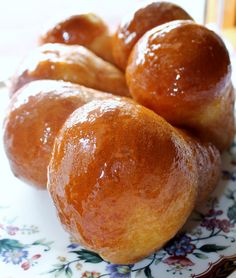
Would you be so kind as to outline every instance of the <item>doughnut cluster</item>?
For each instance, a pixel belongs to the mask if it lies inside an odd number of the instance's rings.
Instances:
[[[40,37],[38,46],[21,64],[12,78],[10,90],[10,102],[4,124],[4,147],[14,175],[37,188],[47,189],[54,203],[62,225],[76,240],[87,248],[96,252],[110,262],[121,264],[134,263],[160,248],[180,230],[196,205],[204,201],[215,188],[220,175],[221,153],[231,145],[234,135],[234,91],[231,81],[231,66],[228,52],[221,38],[211,30],[194,22],[190,15],[179,6],[165,2],[152,2],[136,9],[122,19],[115,33],[111,34],[107,25],[99,16],[92,14],[75,15],[56,24]]]

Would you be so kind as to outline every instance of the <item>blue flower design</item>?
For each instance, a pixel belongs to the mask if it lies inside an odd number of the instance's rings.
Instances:
[[[130,278],[131,273],[133,265],[122,265],[114,264],[110,264],[106,266],[106,270],[109,272],[110,276],[110,278]]]
[[[79,247],[80,245],[76,243],[72,243],[68,245],[67,248],[71,249],[75,249]]]
[[[224,170],[226,171],[222,171],[222,179],[227,180],[236,181],[236,174],[233,172],[228,171]]]
[[[28,254],[28,251],[23,249],[18,249],[19,248],[15,249],[7,250],[3,252],[2,251],[3,262],[8,263],[18,264],[21,263],[24,258],[27,258]]]
[[[188,254],[192,253],[196,247],[195,245],[191,243],[192,238],[186,235],[181,235],[176,237],[167,244],[164,249],[166,250],[169,255],[176,256],[185,256]]]

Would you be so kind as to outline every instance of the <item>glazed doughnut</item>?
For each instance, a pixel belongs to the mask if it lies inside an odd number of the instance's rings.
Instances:
[[[77,240],[86,247],[98,253],[105,259],[113,263],[124,264],[133,263],[146,256],[163,246],[168,240],[172,238],[183,225],[194,207],[200,195],[200,190],[209,190],[199,186],[200,171],[199,162],[204,162],[203,158],[214,152],[216,161],[209,165],[209,178],[218,179],[211,173],[219,171],[220,158],[218,150],[212,145],[194,147],[195,139],[190,143],[190,137],[172,126],[154,112],[128,99],[93,101],[77,109],[66,121],[55,140],[54,148],[48,170],[48,188],[54,202],[61,221],[67,231]],[[201,159],[197,158],[199,149]]]
[[[198,176],[198,194],[196,206],[207,200],[210,194],[215,188],[220,178],[221,168],[221,160],[220,153],[216,147],[211,143],[207,142],[203,142],[192,135],[183,130],[178,129],[178,131],[184,138],[184,139],[189,145],[196,161]]]
[[[160,248],[180,230],[195,207],[207,198],[214,189],[219,179],[221,162],[220,151],[230,147],[234,133],[234,93],[231,81],[231,67],[228,53],[222,40],[213,32],[193,22],[188,14],[178,6],[164,2],[153,2],[134,12],[122,22],[113,38],[113,51],[116,63],[121,69],[126,70],[125,74],[107,61],[111,61],[111,40],[107,26],[100,18],[92,14],[74,16],[59,23],[41,37],[41,45],[22,64],[12,80],[11,92],[12,96],[4,124],[4,146],[13,173],[21,179],[41,189],[48,188],[62,225],[78,242],[102,256],[105,260],[117,264],[132,264]],[[129,98],[129,89],[134,100]]]
[[[137,9],[136,9],[126,16],[121,22],[113,38],[113,54],[116,65],[123,70],[125,70],[127,64],[128,58],[132,49],[138,40],[149,30],[157,26],[167,22],[179,19],[185,20],[192,20],[191,16],[184,10],[180,7],[172,3],[164,2],[159,2],[157,1],[149,4],[146,3]]]
[[[44,34],[40,37],[40,44],[51,43],[62,43],[71,45],[76,44],[84,46],[93,52],[98,56],[109,62],[113,63],[112,51],[111,42],[111,37],[109,34],[108,26],[105,23],[100,17],[92,13],[85,14],[75,15],[65,19],[55,25]]]
[[[214,143],[220,150],[224,150],[228,148],[232,142],[234,134],[234,93],[231,81],[231,66],[228,52],[223,42],[218,35],[206,28],[191,21],[183,20],[185,21],[173,21],[154,28],[146,33],[138,42],[135,46],[130,56],[126,72],[127,83],[131,94],[137,102],[151,109],[164,118],[173,125],[186,128],[195,132],[196,136]]]
[[[117,95],[128,96],[129,94],[124,74],[114,66],[98,57],[83,46],[59,44],[54,43],[52,44],[46,44],[36,49],[29,56],[20,66],[12,81],[11,94],[27,83],[34,80],[44,79],[63,80],[79,84],[91,88],[115,94]]]
[[[11,168],[14,174],[21,179],[39,188],[46,188],[47,180],[47,168],[55,137],[61,127],[66,119],[75,109],[92,100],[99,99],[104,99],[112,96],[112,95],[90,89],[77,85],[60,81],[43,80],[32,82],[21,88],[11,99],[4,126],[4,138],[5,150],[10,163]]]

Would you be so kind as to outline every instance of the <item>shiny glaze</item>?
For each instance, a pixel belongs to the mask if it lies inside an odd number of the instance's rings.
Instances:
[[[117,31],[114,36],[113,41],[113,53],[114,59],[116,63],[121,69],[125,70],[127,64],[128,58],[132,49],[136,43],[146,32],[155,27],[167,22],[180,19],[186,20],[190,20],[192,19],[190,15],[180,7],[174,4],[166,2],[159,2],[157,1],[150,4],[145,3],[137,9],[133,11],[124,18],[119,26]]]
[[[56,24],[51,28],[47,32],[41,36],[40,40],[40,44],[51,43],[62,43],[71,45],[76,44],[81,45],[86,47],[105,60],[113,62],[111,50],[111,36],[110,38],[108,27],[104,21],[98,16],[89,12],[88,14],[81,14],[72,16],[61,21]]]
[[[207,198],[209,195],[215,188],[220,178],[221,170],[221,158],[219,150],[211,143],[202,141],[195,137],[191,134],[183,130],[178,129],[178,132],[183,136],[185,141],[189,144],[193,153],[193,156],[196,161],[198,176],[198,195],[196,205],[198,205],[207,200]]]
[[[11,93],[13,93],[25,84],[33,80],[44,79],[64,80],[102,91],[104,91],[118,95],[127,96],[129,95],[124,74],[113,65],[101,59],[83,46],[59,44],[53,43],[55,44],[46,44],[34,50],[23,62],[20,66],[12,81]]]
[[[76,110],[67,120],[56,138],[48,173],[48,187],[58,212],[59,217],[65,228],[76,239],[88,248],[93,250],[109,261],[116,263],[132,263],[146,256],[162,246],[181,228],[199,198],[204,198],[199,191],[199,180],[216,183],[218,176],[211,175],[219,170],[220,157],[217,149],[213,147],[212,152],[209,145],[202,145],[194,139],[174,128],[158,115],[128,99],[91,102]],[[215,153],[215,158],[207,167],[209,176],[204,179],[199,176],[206,173],[200,164],[207,161],[211,160],[211,153]],[[200,190],[211,191],[214,187],[208,188],[202,186]]]
[[[233,105],[234,101],[231,82],[231,67],[228,52],[222,40],[213,32],[204,27],[193,22],[185,20],[186,21],[175,21],[162,25],[151,30],[144,35],[136,45],[131,53],[126,72],[127,82],[132,96],[140,103],[150,108],[163,117],[172,124],[182,127],[186,127],[196,131],[197,135],[213,142],[221,149],[225,149],[231,144],[234,132],[233,123]],[[226,125],[229,128],[225,130]]]
[[[8,113],[5,120],[4,129],[4,140],[5,150],[9,160],[13,173],[21,179],[40,188],[46,188],[47,178],[47,168],[55,137],[63,124],[67,118],[74,110],[88,102],[95,99],[104,99],[112,96],[112,95],[100,92],[77,85],[60,81],[48,81],[35,81],[26,85],[17,92],[12,98],[8,109]]]

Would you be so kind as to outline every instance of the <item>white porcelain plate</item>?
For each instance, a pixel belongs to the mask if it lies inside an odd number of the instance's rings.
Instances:
[[[109,277],[113,278],[146,277],[163,278],[186,277],[222,277],[226,277],[236,269],[236,143],[223,156],[222,178],[216,190],[209,199],[205,206],[200,208],[194,212],[184,228],[179,234],[161,250],[135,265],[115,265],[104,262],[100,256],[81,247],[76,243],[69,236],[62,228],[56,217],[55,211],[47,192],[37,190],[28,186],[15,178],[10,171],[1,142],[0,155],[1,182],[0,191],[0,278],[15,278],[28,277],[32,278],[65,277],[79,277],[88,278]],[[7,91],[3,87],[0,91],[0,103],[1,119],[3,119],[4,109],[7,102]]]

